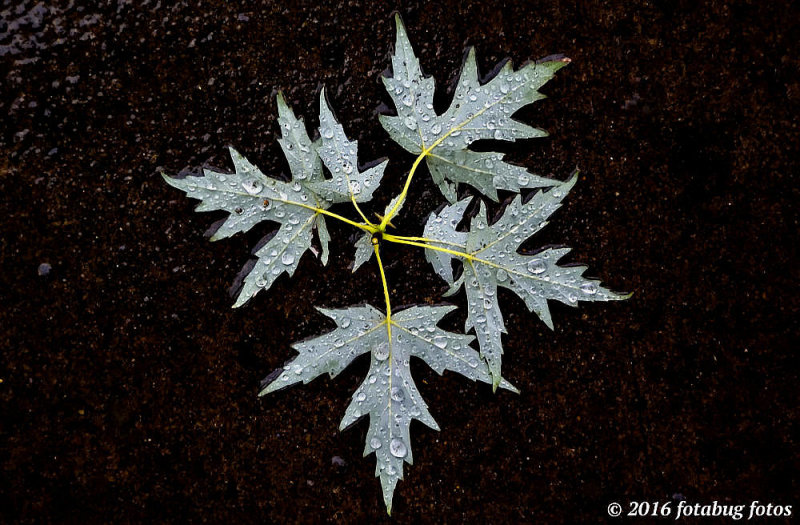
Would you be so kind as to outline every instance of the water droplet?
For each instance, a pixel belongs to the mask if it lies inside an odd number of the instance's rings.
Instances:
[[[507,272],[506,271],[502,269],[498,269],[496,273],[496,278],[498,282],[503,282],[507,280],[508,276]]]
[[[243,213],[243,209],[240,207],[236,207],[234,210],[234,211],[237,215],[241,215]]]
[[[351,320],[348,318],[344,318],[342,321],[340,326],[343,328],[348,328],[351,324]]]
[[[483,307],[485,310],[489,310],[491,309],[493,305],[491,300],[487,298],[484,298],[483,303]]]
[[[433,340],[433,344],[437,347],[441,349],[442,349],[446,348],[448,344],[448,339],[443,336],[436,336]]]
[[[407,454],[407,448],[405,444],[399,439],[393,438],[390,443],[390,451],[392,455],[398,458],[404,458]]]
[[[366,399],[366,395],[365,392],[361,391],[356,395],[356,397],[357,401],[362,402]]]
[[[495,130],[493,135],[495,140],[500,140],[503,138],[503,134],[501,130],[500,129],[496,129],[498,130]]]
[[[400,387],[394,386],[396,387],[392,387],[391,392],[391,397],[394,401],[401,402],[405,399],[405,394],[404,390]]]
[[[405,126],[411,130],[412,130],[416,129],[417,125],[417,120],[413,117],[405,117],[407,118],[404,120]]]
[[[530,178],[527,174],[523,174],[518,177],[518,182],[520,186],[525,186],[530,182]]]
[[[539,259],[532,259],[527,266],[529,272],[536,275],[546,272],[546,267],[544,263]]]
[[[403,105],[411,107],[410,106],[412,105],[413,101],[412,95],[408,94],[402,98],[402,101]]]
[[[284,252],[281,257],[281,262],[286,265],[291,265],[295,260],[295,255],[289,252]]]
[[[377,437],[373,437],[372,439],[371,437],[370,444],[371,448],[376,449],[374,450],[380,449],[382,445],[381,441]]]
[[[266,280],[262,277],[264,276],[260,276],[256,278],[255,283],[257,287],[262,288],[266,286]]]
[[[342,165],[342,168],[345,173],[349,174],[353,172],[353,166],[350,162],[346,161],[344,161]]]
[[[431,132],[434,134],[439,134],[441,131],[441,125],[437,123],[435,123],[431,128]]]
[[[475,101],[477,100],[477,97],[474,93],[469,95],[469,100],[474,102]]]
[[[321,135],[325,138],[329,139],[333,138],[334,134],[333,130],[330,128],[326,127],[320,129]]]
[[[474,357],[470,357],[468,361],[468,365],[472,368],[477,368],[479,364],[478,360]]]
[[[394,90],[395,94],[399,95],[400,94],[403,92],[403,87],[400,85],[398,85]]]
[[[584,293],[588,295],[592,295],[597,293],[597,288],[595,284],[593,283],[585,283],[580,286],[580,290]]]
[[[503,94],[507,94],[509,91],[509,86],[506,84],[505,83],[501,83],[500,86],[500,90]]]
[[[389,356],[390,351],[389,349],[389,345],[386,341],[377,346],[373,349],[373,353],[375,358],[380,361],[386,360]]]
[[[259,193],[263,188],[263,184],[259,181],[255,179],[251,179],[242,183],[243,187],[248,194],[254,195]]]

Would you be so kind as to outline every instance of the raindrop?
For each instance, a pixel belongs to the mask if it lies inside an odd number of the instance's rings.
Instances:
[[[484,298],[483,303],[483,308],[486,310],[490,310],[492,307],[492,302],[490,299],[486,298]]]
[[[416,129],[417,125],[417,120],[413,117],[409,116],[408,118],[407,116],[404,122],[407,128],[411,129],[412,130]]]
[[[434,134],[438,134],[441,132],[441,128],[442,129],[440,124],[436,123],[431,128],[431,132]]]
[[[327,127],[325,127],[320,130],[323,137],[327,138],[328,139],[333,138],[334,133],[332,129]]]
[[[413,101],[412,95],[408,94],[402,98],[402,101],[403,105],[411,107],[410,106],[412,105]]]
[[[503,134],[501,130],[500,129],[496,129],[498,130],[495,130],[493,135],[495,140],[500,140],[503,138]]]
[[[527,266],[529,272],[536,275],[540,274],[545,272],[546,268],[545,264],[539,259],[532,259]]]
[[[380,361],[386,360],[388,357],[390,352],[389,348],[389,344],[387,342],[383,342],[374,348],[373,353],[375,358]]]
[[[508,276],[507,272],[506,271],[502,269],[498,269],[496,273],[496,278],[498,282],[503,282],[507,280]]]
[[[400,440],[396,438],[393,438],[390,443],[390,451],[392,455],[398,458],[404,458],[407,454],[407,448],[405,444]]]
[[[580,286],[580,290],[584,293],[588,295],[592,295],[596,293],[597,293],[597,288],[595,284],[593,283],[585,283]]]
[[[351,322],[352,321],[348,318],[344,318],[342,321],[340,326],[343,328],[347,328],[350,326]]]
[[[370,439],[370,447],[376,450],[380,448],[381,448],[382,444],[380,440],[376,437],[374,437]]]
[[[361,391],[356,395],[356,397],[357,401],[362,402],[366,399],[366,395],[365,392]]]
[[[404,390],[400,387],[395,387],[397,386],[391,388],[391,397],[394,401],[401,402],[405,399],[405,395]]]
[[[252,195],[258,194],[263,188],[263,184],[259,181],[255,179],[251,179],[242,183],[242,185],[246,192]]]
[[[518,182],[520,186],[525,186],[530,182],[530,178],[527,174],[523,174],[518,177]]]
[[[288,252],[284,252],[281,257],[281,262],[285,265],[290,265],[295,262],[295,257],[292,253]]]
[[[443,336],[436,336],[433,340],[433,344],[437,347],[441,349],[442,349],[446,348],[448,344],[448,340]]]

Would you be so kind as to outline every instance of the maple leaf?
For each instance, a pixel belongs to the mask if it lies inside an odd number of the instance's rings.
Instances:
[[[488,364],[495,388],[499,383],[502,351],[501,334],[506,332],[497,295],[498,287],[508,288],[522,298],[529,310],[534,311],[552,330],[553,324],[547,301],[556,300],[574,307],[580,301],[604,301],[627,299],[630,294],[618,294],[600,286],[599,281],[583,277],[586,266],[558,266],[556,262],[569,252],[570,248],[548,248],[532,255],[519,253],[519,246],[546,225],[548,217],[560,207],[562,201],[577,180],[577,172],[567,181],[546,191],[537,191],[528,202],[523,203],[520,194],[514,198],[497,221],[490,225],[482,202],[467,232],[456,230],[471,199],[466,199],[445,207],[441,212],[430,215],[425,227],[424,236],[437,242],[453,247],[465,255],[426,249],[426,257],[440,276],[451,285],[448,294],[452,294],[463,285],[466,290],[468,314],[464,330],[474,329],[482,355]],[[452,272],[452,259],[462,260],[463,271],[458,279],[454,279]]]
[[[486,364],[469,344],[474,337],[448,332],[438,327],[438,323],[455,306],[414,306],[392,314],[391,320],[372,306],[367,305],[336,310],[318,309],[324,314],[334,320],[337,326],[332,332],[292,345],[300,354],[264,381],[262,395],[302,382],[307,383],[325,373],[334,378],[359,356],[370,352],[371,360],[367,377],[354,393],[339,429],[346,428],[367,415],[370,422],[363,456],[374,453],[377,459],[375,475],[380,478],[383,496],[387,509],[391,514],[392,498],[398,480],[403,479],[403,462],[413,463],[409,430],[411,421],[416,419],[435,430],[439,429],[411,376],[410,358],[420,358],[439,374],[449,369],[477,382],[492,383],[492,377]],[[517,390],[502,378],[497,382],[504,389]]]
[[[312,246],[312,230],[316,227],[322,250],[321,257],[323,264],[327,264],[329,236],[324,217],[318,210],[325,210],[335,203],[344,201],[365,202],[370,200],[382,177],[386,161],[362,171],[357,168],[357,143],[347,139],[341,126],[335,119],[323,92],[320,97],[321,136],[316,142],[310,139],[303,123],[286,104],[282,95],[278,95],[279,124],[282,135],[279,142],[288,162],[292,178],[287,182],[266,176],[234,149],[229,148],[235,171],[230,174],[205,168],[203,176],[191,176],[183,178],[164,177],[169,184],[186,192],[189,197],[201,200],[195,211],[225,210],[230,214],[210,240],[214,241],[248,230],[261,221],[271,221],[280,225],[274,235],[255,252],[255,264],[244,279],[233,307],[242,305],[262,290],[268,289],[283,272],[293,276],[302,256]],[[326,179],[322,168],[323,164],[331,171],[332,179]]]
[[[475,141],[485,139],[508,141],[546,136],[546,131],[531,127],[511,118],[517,110],[545,96],[537,91],[557,71],[568,63],[567,59],[528,64],[514,71],[510,61],[506,62],[493,78],[484,84],[479,82],[474,50],[469,51],[450,107],[441,116],[436,113],[433,106],[434,78],[423,76],[419,62],[413,51],[400,17],[396,15],[397,37],[392,62],[393,75],[382,79],[397,109],[397,116],[380,115],[380,122],[391,138],[408,151],[416,155],[426,152],[425,159],[434,181],[451,204],[457,200],[457,183],[464,183],[472,186],[493,200],[498,201],[497,189],[518,191],[522,188],[536,188],[557,185],[557,181],[531,174],[525,168],[503,161],[503,153],[474,151],[468,148]]]

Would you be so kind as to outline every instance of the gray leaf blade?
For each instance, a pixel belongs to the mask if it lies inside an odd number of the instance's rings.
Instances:
[[[435,113],[432,103],[435,86],[432,78],[424,77],[401,21],[397,16],[397,40],[392,58],[393,66],[392,76],[383,78],[384,85],[392,98],[397,111],[397,116],[380,116],[380,122],[391,138],[408,151],[418,155],[426,151],[426,163],[435,182],[449,202],[455,202],[457,185],[461,183],[472,186],[493,200],[497,200],[497,189],[517,190],[521,188],[547,187],[558,183],[504,162],[500,153],[479,153],[468,149],[473,142],[484,139],[510,141],[547,136],[546,132],[522,123],[512,118],[516,111],[544,97],[538,90],[561,68],[568,63],[568,59],[528,64],[515,71],[508,61],[489,82],[480,85],[474,50],[469,50],[451,104],[442,116]]]
[[[350,141],[345,134],[343,127],[335,118],[323,91],[320,95],[320,131],[321,139],[316,146],[317,152],[323,163],[331,173],[332,178],[313,183],[308,186],[325,199],[334,203],[354,201],[359,202],[368,202],[379,185],[388,161],[384,161],[363,171],[358,169],[358,148],[357,141]]]

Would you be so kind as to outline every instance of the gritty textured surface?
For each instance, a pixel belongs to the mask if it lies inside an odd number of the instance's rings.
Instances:
[[[376,120],[376,107],[389,99],[378,79],[395,36],[390,7],[373,1],[300,8],[250,2],[104,2],[102,7],[24,0],[0,7],[0,110],[5,115],[0,137],[0,328],[0,520],[8,522],[222,522],[360,522],[386,519],[372,458],[361,459],[366,423],[339,433],[338,422],[368,365],[364,359],[333,381],[325,379],[258,399],[259,380],[292,356],[289,344],[331,328],[311,305],[337,308],[364,302],[381,305],[382,295],[374,261],[350,274],[352,230],[330,221],[332,256],[327,268],[307,254],[292,281],[284,277],[245,307],[234,311],[226,291],[266,228],[211,244],[201,234],[218,216],[193,214],[194,203],[164,183],[158,171],[195,173],[205,164],[231,169],[225,144],[233,144],[268,175],[288,172],[277,143],[275,93],[282,89],[294,110],[316,126],[315,100],[324,85],[350,138],[360,139],[360,161],[391,157],[374,209],[378,212],[399,189],[412,158],[391,142]],[[640,499],[798,504],[798,273],[798,204],[800,77],[798,7],[788,2],[649,2],[617,8],[562,2],[536,8],[521,0],[498,10],[492,2],[417,4],[400,8],[423,66],[439,80],[438,108],[447,107],[446,87],[457,74],[466,45],[475,45],[482,75],[508,54],[517,62],[561,52],[574,61],[543,89],[552,97],[521,113],[524,120],[553,134],[509,149],[512,158],[539,173],[564,180],[577,164],[583,176],[551,224],[531,244],[563,243],[612,289],[636,292],[628,302],[552,307],[556,330],[552,333],[511,294],[500,292],[507,310],[504,375],[523,391],[518,397],[413,363],[415,377],[442,431],[413,427],[415,460],[395,494],[393,522],[595,523],[604,519],[608,502]],[[443,286],[420,252],[388,245],[384,255],[396,305],[439,302]],[[414,234],[442,199],[426,174],[416,179],[397,229]],[[446,329],[463,324],[463,313],[444,319]]]

